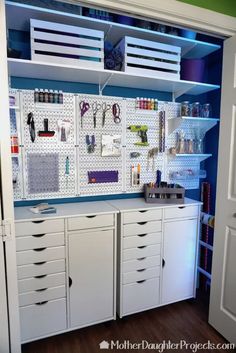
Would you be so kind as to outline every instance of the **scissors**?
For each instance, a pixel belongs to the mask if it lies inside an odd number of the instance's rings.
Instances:
[[[81,129],[83,126],[83,119],[82,119],[85,113],[89,110],[90,106],[88,102],[82,101],[80,103],[81,121]]]
[[[111,105],[108,104],[104,102],[102,105],[103,114],[102,117],[102,127],[106,126],[105,125],[106,116],[107,110],[108,112],[111,108]]]
[[[120,113],[120,107],[118,103],[114,103],[112,107],[113,117],[114,122],[117,124],[121,122]]]
[[[97,113],[101,108],[101,104],[99,104],[96,102],[95,101],[92,105],[93,112],[93,116],[94,128],[96,128],[96,117]]]

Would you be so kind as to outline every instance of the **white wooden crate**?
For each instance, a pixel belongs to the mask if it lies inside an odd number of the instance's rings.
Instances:
[[[31,58],[33,61],[50,62],[74,66],[89,68],[104,69],[104,32],[90,29],[50,22],[32,19],[30,20],[31,34]]]
[[[122,70],[128,73],[131,73],[139,75],[148,75],[169,79],[180,79],[180,68],[181,52],[181,48],[176,46],[146,40],[125,36],[119,43],[117,46],[121,51],[124,55],[124,61],[123,65]]]

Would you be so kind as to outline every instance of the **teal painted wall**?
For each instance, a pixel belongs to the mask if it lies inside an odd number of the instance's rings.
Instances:
[[[204,8],[218,12],[224,14],[236,17],[236,1],[234,0],[177,0],[179,1]]]

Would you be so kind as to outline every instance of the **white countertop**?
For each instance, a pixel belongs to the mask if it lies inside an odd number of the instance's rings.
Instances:
[[[185,198],[184,202],[180,204],[170,204],[146,203],[144,198],[135,198],[131,199],[124,199],[114,200],[108,201],[109,204],[121,212],[133,211],[137,210],[148,209],[167,208],[172,207],[178,207],[194,205],[199,205],[203,204],[199,201],[194,200],[187,198]]]
[[[98,214],[118,213],[119,211],[107,202],[103,201],[97,201],[93,202],[84,202],[72,203],[56,204],[50,205],[56,208],[57,212],[52,214],[33,214],[29,209],[33,206],[19,207],[15,207],[14,211],[15,215],[15,221],[29,221],[37,219],[37,220],[63,218],[78,216]]]

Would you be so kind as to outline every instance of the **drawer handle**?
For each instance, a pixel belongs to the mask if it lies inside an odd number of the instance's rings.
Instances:
[[[144,245],[145,246],[139,246],[136,248],[142,249],[148,247]]]
[[[147,235],[147,233],[146,233],[144,234],[139,234],[136,236],[143,237]]]
[[[165,266],[165,261],[166,260],[162,259],[162,268],[166,267]]]
[[[44,288],[35,290],[37,292],[42,292],[47,290],[49,288]]]
[[[38,265],[36,266],[41,265],[42,265],[46,263],[46,261],[44,261],[42,262],[34,263],[34,265]]]
[[[33,221],[31,222],[37,224],[45,222],[45,220],[39,220],[37,221]]]
[[[48,301],[45,301],[41,302],[35,303],[35,305],[44,305],[48,303]]]
[[[148,222],[138,222],[136,223],[140,225],[144,225]]]
[[[138,212],[143,213],[144,213],[148,211],[149,210],[141,210]]]
[[[73,282],[70,276],[69,278],[69,287],[71,287]]]
[[[47,275],[41,275],[37,276],[34,276],[35,279],[39,279],[47,277]]]
[[[137,270],[137,272],[142,272],[146,270],[147,269],[141,269]]]
[[[97,215],[93,215],[89,216],[85,216],[88,218],[95,218],[96,216]]]
[[[136,260],[141,261],[145,259],[147,258],[145,257],[141,257],[143,258],[139,258]]]
[[[177,208],[182,209],[186,208],[186,206],[180,206]]]
[[[40,251],[44,251],[46,248],[47,247],[42,247],[44,248],[33,249],[33,251],[40,252]]]
[[[138,280],[140,281],[136,281],[136,283],[142,283],[146,281],[147,280]]]
[[[37,238],[45,236],[45,232],[44,234],[35,234],[31,236],[36,237],[37,237]]]

